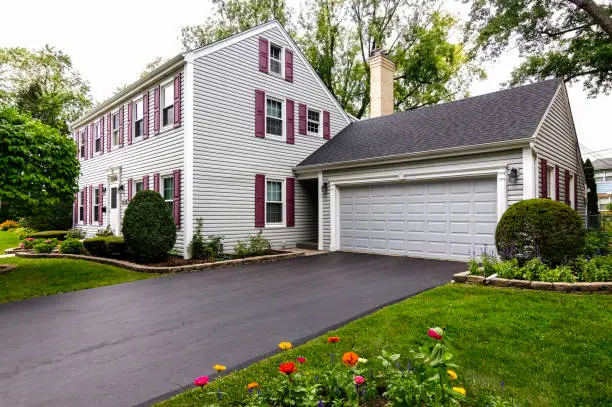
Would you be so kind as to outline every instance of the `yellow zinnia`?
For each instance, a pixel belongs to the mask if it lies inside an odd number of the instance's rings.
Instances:
[[[287,350],[292,349],[292,343],[288,341],[283,341],[279,343],[278,346],[281,350]]]
[[[452,370],[447,370],[448,375],[450,376],[451,380],[456,380],[457,378],[457,373]]]
[[[214,370],[218,371],[216,372],[221,372],[226,370],[227,369],[226,366],[220,365],[221,364],[217,364],[213,366]]]
[[[452,390],[463,395],[467,394],[466,393],[466,390],[464,388],[460,387],[453,387]]]

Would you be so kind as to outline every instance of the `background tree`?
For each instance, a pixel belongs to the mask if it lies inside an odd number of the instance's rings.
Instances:
[[[289,14],[284,2],[237,0],[222,1],[216,0],[217,14],[201,26],[183,28],[183,44],[186,49],[192,49],[228,36],[274,18],[288,26],[309,61],[324,83],[345,110],[359,118],[367,114],[369,103],[369,57],[376,48],[384,48],[396,65],[395,98],[397,112],[453,99],[466,94],[469,83],[475,75],[484,75],[471,61],[462,44],[451,39],[460,28],[457,20],[447,13],[440,11],[440,3],[436,1],[416,0],[308,0],[295,23],[288,18]]]
[[[594,168],[589,158],[583,164],[583,168],[585,173],[586,185],[588,189],[587,200],[587,211],[588,215],[595,215],[599,214],[598,199],[596,182],[595,184]]]
[[[592,97],[601,92],[608,93],[612,88],[612,2],[608,0],[598,3],[591,0],[479,0],[472,3],[468,30],[473,33],[476,46],[484,51],[484,58],[494,58],[510,49],[518,48],[520,55],[526,59],[513,71],[509,84],[511,85],[554,77],[564,78],[567,82],[582,81],[587,94]]]
[[[76,146],[70,138],[60,134],[59,130],[35,120],[11,107],[0,107],[0,202],[8,206],[8,210],[13,216],[30,217],[34,215],[52,218],[56,215],[65,221],[67,213],[70,221],[71,206],[77,187],[76,180],[79,174],[79,163],[76,157]],[[58,210],[62,213],[52,213]]]
[[[87,109],[91,107],[92,103],[89,94],[89,85],[72,66],[71,57],[47,45],[39,50],[31,51],[24,48],[0,48],[0,101],[18,108],[21,112],[25,113],[47,125],[57,129],[63,134],[68,134],[68,123],[76,119]]]

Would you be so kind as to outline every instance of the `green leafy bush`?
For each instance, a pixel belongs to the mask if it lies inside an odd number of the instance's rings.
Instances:
[[[263,237],[263,235],[261,232],[256,235],[251,235],[248,239],[248,243],[240,240],[237,243],[234,248],[235,257],[241,258],[248,257],[265,255],[269,253],[271,249],[271,245],[269,241]]]
[[[540,281],[540,275],[548,271],[548,266],[542,262],[539,258],[534,258],[525,263],[521,270],[523,274],[523,279],[531,281]]]
[[[51,253],[53,250],[57,245],[58,244],[51,243],[47,243],[43,242],[38,243],[33,246],[34,251],[38,253]]]
[[[26,238],[25,238],[22,244],[24,249],[33,249],[34,245],[45,242],[44,241],[44,239],[36,239],[34,238],[28,237]]]
[[[213,261],[223,256],[223,245],[222,243],[223,237],[219,235],[211,235],[206,242],[205,248],[207,257]]]
[[[559,267],[547,269],[539,274],[539,281],[552,282],[565,282],[572,283],[576,281],[576,277],[574,276],[573,271],[569,266],[557,266]]]
[[[484,252],[481,256],[482,270],[483,268],[483,275],[488,276],[489,276],[495,273],[496,271],[495,267],[498,262],[497,258],[494,254],[490,254],[486,252]]]
[[[480,275],[481,273],[478,261],[473,257],[470,257],[469,261],[468,262],[468,267],[467,267],[470,274],[475,275]]]
[[[63,254],[82,254],[85,248],[83,244],[79,239],[75,238],[69,238],[59,243],[59,252]]]
[[[523,274],[517,259],[511,259],[513,260],[497,262],[494,266],[494,270],[499,278],[512,279],[518,279],[522,278]]]
[[[102,237],[96,237],[92,238],[84,239],[83,244],[85,248],[92,256],[103,257],[107,256],[106,239]]]
[[[592,257],[599,255],[607,255],[610,251],[610,238],[606,232],[602,232],[593,230],[588,230],[585,235],[584,255]]]
[[[128,247],[137,260],[144,262],[149,262],[161,260],[168,257],[168,251],[172,249],[176,240],[176,228],[173,217],[165,201],[159,193],[149,190],[144,190],[135,195],[126,209],[123,220],[123,234]]]
[[[17,233],[18,235],[19,240],[23,240],[29,237],[32,233],[36,232],[35,230],[23,227],[18,228],[14,229],[14,233]]]
[[[117,237],[111,236],[104,238],[106,246],[106,251],[108,256],[115,257],[124,257],[127,252],[127,245],[123,237]]]
[[[198,217],[196,230],[192,239],[188,246],[188,252],[191,258],[198,259],[202,259],[207,257],[206,248],[204,236],[202,234],[202,219]]]
[[[86,236],[85,232],[80,229],[76,228],[72,228],[67,231],[66,235],[66,239],[84,239]]]
[[[583,282],[601,282],[612,281],[612,255],[605,256],[598,256],[591,259],[588,259],[583,256],[578,257],[573,263],[572,267],[575,272],[578,281]]]
[[[50,231],[46,231],[36,232],[30,233],[29,237],[34,238],[49,239],[53,238],[60,239],[64,239],[66,235],[69,232],[66,230],[52,230]]]
[[[553,266],[569,262],[581,254],[584,246],[584,231],[583,221],[577,212],[564,203],[545,199],[532,199],[521,201],[510,206],[499,221],[495,235],[497,250],[503,260],[515,258],[521,263],[539,256],[546,264]]]
[[[109,224],[105,229],[98,229],[96,233],[96,236],[99,237],[110,237],[114,236],[114,234]]]

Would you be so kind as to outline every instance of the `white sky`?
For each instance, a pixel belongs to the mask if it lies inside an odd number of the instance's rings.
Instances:
[[[5,47],[19,46],[29,48],[39,48],[46,44],[52,45],[71,56],[75,67],[91,85],[91,92],[96,101],[100,101],[110,96],[118,86],[135,81],[146,64],[159,56],[167,58],[181,52],[180,27],[202,23],[214,8],[209,0],[174,0],[170,1],[150,0],[106,0],[102,1],[72,0],[17,0],[3,2],[0,20],[0,46]],[[574,118],[580,144],[592,151],[608,150],[596,154],[612,157],[612,128],[610,121],[612,114],[612,96],[600,96],[596,99],[587,99],[579,83],[568,89]],[[518,63],[516,55],[509,55],[485,67],[489,79],[472,84],[472,96],[500,89],[500,83],[509,78],[509,73]],[[299,7],[299,0],[289,0],[289,4]],[[583,150],[583,158],[591,156]],[[451,0],[454,9],[457,3]]]

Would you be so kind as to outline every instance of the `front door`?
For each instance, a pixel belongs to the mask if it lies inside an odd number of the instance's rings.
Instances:
[[[110,205],[109,218],[109,223],[114,234],[117,236],[120,234],[120,221],[119,217],[120,213],[120,199],[118,187],[119,187],[117,182],[110,184],[110,194],[109,201]]]

